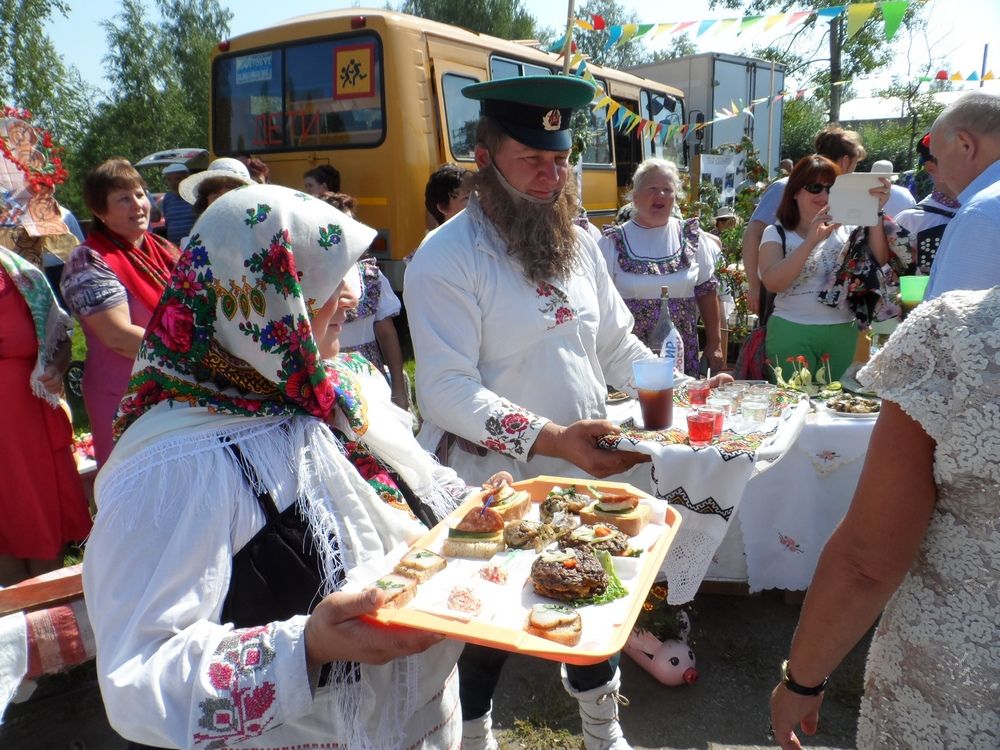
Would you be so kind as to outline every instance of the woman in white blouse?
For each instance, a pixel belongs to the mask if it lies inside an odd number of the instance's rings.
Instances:
[[[619,226],[610,226],[599,243],[610,273],[618,290],[635,318],[634,332],[645,344],[659,317],[661,286],[669,287],[671,316],[683,339],[685,351],[684,372],[697,375],[699,365],[697,323],[699,313],[704,323],[706,334],[705,354],[712,369],[717,371],[723,368],[725,361],[721,349],[721,326],[717,300],[714,255],[710,238],[699,227],[697,219],[683,220],[672,215],[676,198],[680,192],[680,179],[676,166],[668,160],[650,158],[639,165],[633,178],[631,218]]]

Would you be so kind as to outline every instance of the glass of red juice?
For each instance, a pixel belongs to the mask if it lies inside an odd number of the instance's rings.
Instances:
[[[700,411],[711,414],[714,418],[713,433],[713,437],[720,437],[724,427],[725,412],[723,408],[716,406],[706,406],[700,408]]]
[[[673,360],[657,358],[633,362],[633,373],[642,415],[643,428],[647,430],[661,430],[671,426],[673,414]]]
[[[710,392],[710,386],[708,380],[701,379],[690,382],[686,388],[689,403],[693,406],[698,406],[705,405]]]
[[[687,413],[687,420],[689,443],[692,447],[703,447],[711,445],[716,423],[716,414],[707,410],[694,408]]]

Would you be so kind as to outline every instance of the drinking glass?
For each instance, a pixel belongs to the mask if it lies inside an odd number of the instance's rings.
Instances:
[[[704,379],[689,382],[686,388],[689,402],[691,406],[705,405],[711,389],[708,380]]]
[[[687,420],[689,444],[693,447],[703,447],[711,445],[716,421],[716,414],[696,407],[688,411]]]
[[[655,358],[633,362],[633,375],[638,394],[644,430],[660,430],[671,426],[673,413],[673,361],[668,359]]]
[[[761,426],[766,420],[770,402],[769,398],[756,395],[744,394],[741,404],[741,414],[744,424],[748,426]]]

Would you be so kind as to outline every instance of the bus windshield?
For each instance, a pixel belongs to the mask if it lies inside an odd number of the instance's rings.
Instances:
[[[215,154],[252,153],[300,149],[375,147],[385,138],[385,110],[381,42],[375,34],[363,33],[218,57],[213,64],[213,108],[212,147]]]

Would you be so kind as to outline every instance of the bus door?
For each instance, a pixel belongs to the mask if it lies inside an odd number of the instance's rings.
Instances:
[[[644,158],[643,143],[641,139],[636,137],[634,130],[626,133],[617,128],[613,128],[613,135],[618,188],[623,203],[628,202],[623,196],[630,190],[632,176]],[[638,102],[635,100],[613,97],[621,106],[633,112],[638,112]]]
[[[430,165],[429,173],[443,162],[465,162],[465,166],[474,170],[474,156],[476,127],[480,114],[480,102],[465,97],[461,90],[466,86],[488,80],[485,66],[479,68],[471,59],[477,51],[485,65],[486,56],[482,51],[461,49],[428,35],[427,40],[433,74],[439,125],[439,159],[437,164]]]

